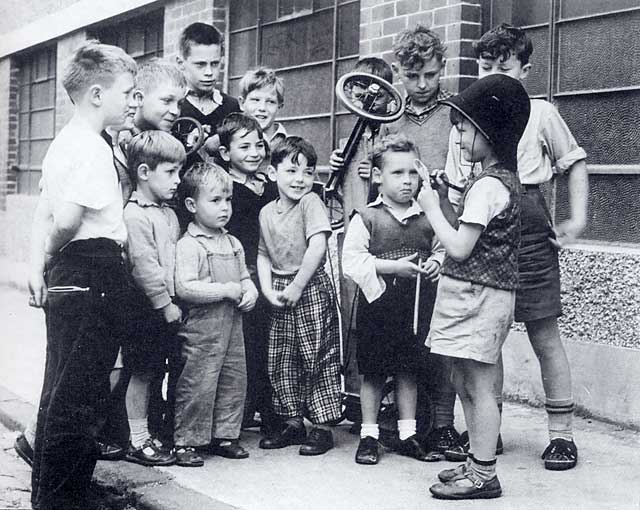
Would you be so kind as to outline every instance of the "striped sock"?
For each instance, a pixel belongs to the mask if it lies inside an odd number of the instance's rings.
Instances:
[[[485,461],[476,459],[473,454],[469,454],[468,459],[470,459],[468,464],[468,468],[476,474],[478,478],[484,481],[488,481],[496,476],[496,459],[494,458],[490,460]]]
[[[548,415],[548,424],[550,440],[559,438],[571,441],[573,440],[572,420],[575,407],[573,398],[563,399],[552,399],[546,398],[545,408]]]

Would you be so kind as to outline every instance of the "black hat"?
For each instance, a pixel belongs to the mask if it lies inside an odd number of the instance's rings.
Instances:
[[[489,141],[504,164],[515,170],[517,166],[517,146],[528,122],[530,111],[530,100],[520,81],[503,74],[497,74],[484,77],[475,82],[459,94],[440,102],[456,110],[471,122]]]

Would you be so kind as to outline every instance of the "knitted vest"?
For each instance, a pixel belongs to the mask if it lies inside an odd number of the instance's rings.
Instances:
[[[505,210],[491,220],[480,236],[471,254],[466,260],[458,262],[447,255],[440,273],[454,278],[500,289],[511,290],[518,287],[518,270],[517,261],[520,238],[520,198],[521,186],[517,173],[498,166],[492,166],[482,172],[476,177],[470,180],[463,195],[458,215],[462,216],[464,209],[464,201],[469,190],[474,183],[485,177],[494,177],[498,179],[509,189],[510,201]]]
[[[369,252],[380,259],[395,260],[418,252],[424,262],[431,254],[432,246],[433,230],[425,215],[411,216],[404,225],[390,213],[385,205],[381,204],[375,207],[367,207],[358,211],[370,235]]]

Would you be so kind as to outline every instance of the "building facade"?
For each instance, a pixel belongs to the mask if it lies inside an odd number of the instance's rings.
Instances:
[[[531,96],[553,100],[587,154],[591,189],[588,227],[577,244],[562,254],[568,320],[562,326],[572,339],[610,343],[615,336],[622,345],[638,347],[640,326],[640,123],[640,0],[141,0],[4,0],[0,9],[0,231],[5,260],[25,261],[30,217],[34,207],[42,159],[51,140],[70,117],[71,105],[59,81],[67,59],[77,46],[91,37],[120,46],[141,62],[153,56],[175,57],[180,33],[189,23],[200,21],[215,24],[225,35],[226,66],[222,88],[235,95],[240,77],[248,69],[262,64],[276,69],[285,81],[285,104],[278,117],[290,132],[309,138],[317,148],[321,165],[326,165],[331,150],[350,132],[354,120],[335,99],[333,87],[338,77],[350,70],[359,57],[377,55],[389,59],[394,34],[419,22],[433,28],[446,43],[448,57],[442,85],[455,93],[473,81],[477,68],[471,45],[484,31],[504,21],[527,28],[534,42],[533,69],[525,84]],[[566,178],[558,177],[547,191],[556,221],[568,217]],[[595,278],[601,285],[588,284]]]

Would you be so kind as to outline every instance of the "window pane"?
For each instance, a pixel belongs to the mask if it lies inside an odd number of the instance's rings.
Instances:
[[[278,17],[280,18],[293,15],[298,15],[306,13],[311,12],[313,4],[313,0],[278,0]]]
[[[25,140],[29,138],[29,113],[25,114],[21,114],[19,117],[19,140]]]
[[[264,26],[262,40],[263,64],[275,68],[286,67],[316,61],[332,59],[332,16],[332,11],[323,11],[317,14],[272,25]],[[283,51],[284,47],[288,51]]]
[[[637,112],[640,112],[640,91],[629,91],[609,94],[583,95],[572,97],[561,96],[557,98],[558,108],[579,143],[587,152],[589,164],[638,164],[638,147],[639,133]]]
[[[259,0],[259,4],[261,23],[265,23],[273,21],[276,19],[277,11],[278,11],[277,4],[277,0]],[[232,12],[233,15],[233,9]]]
[[[548,60],[549,46],[548,27],[539,27],[541,28],[530,29],[526,30],[533,43],[534,51],[530,58],[530,62],[532,66],[531,70],[524,83],[529,94],[534,95],[547,93],[548,69]]]
[[[580,237],[584,239],[619,242],[640,243],[640,224],[637,220],[640,216],[640,175],[608,175],[590,174],[589,179],[589,207],[586,230]],[[563,176],[557,180],[557,189],[556,222],[563,221],[569,218],[570,214],[567,182],[567,178]]]
[[[352,114],[346,114],[344,115],[339,115],[336,117],[337,127],[337,141],[339,145],[341,141],[346,142],[350,135],[354,127],[357,120],[356,116]]]
[[[512,3],[512,11],[513,13],[512,24],[516,26],[524,26],[542,23],[549,23],[550,9],[551,0],[514,0]]]
[[[30,147],[30,159],[29,164],[31,168],[41,168],[42,162],[49,146],[52,140],[45,140],[43,141],[37,141],[31,142]]]
[[[30,66],[28,62],[26,62],[21,65],[19,75],[19,81],[21,85],[29,84],[30,80]]]
[[[32,110],[44,108],[51,108],[55,106],[55,81],[50,80],[45,82],[35,83],[31,88],[31,108]]]
[[[560,71],[558,87],[562,91],[634,86],[640,84],[640,37],[633,37],[629,35],[640,33],[640,11],[616,15],[603,18],[587,19],[559,25],[558,64]]]
[[[235,30],[241,28],[252,26],[256,24],[257,10],[257,0],[235,0],[233,3],[233,9],[231,9],[230,18],[230,30]]]
[[[627,8],[638,7],[638,0],[563,0],[561,3],[561,17],[566,18],[613,11]]]
[[[339,7],[338,14],[338,39],[339,56],[356,55],[359,53],[359,32],[360,8],[359,1],[355,3]]]
[[[236,78],[234,79],[230,79],[228,83],[228,94],[232,96],[233,97],[238,97],[239,93],[239,88],[240,78]]]
[[[285,87],[285,104],[278,114],[283,117],[306,115],[322,113],[329,113],[333,89],[330,85],[331,81],[331,64],[323,64],[322,65],[299,69],[278,72],[279,76],[283,79]]]
[[[47,50],[43,50],[38,53],[34,63],[35,65],[35,76],[33,76],[34,80],[42,80],[48,78],[49,74],[49,56]]]
[[[235,34],[230,34],[230,51],[229,74],[232,76],[241,76],[249,69],[256,66],[256,29]]]
[[[144,55],[144,28],[137,24],[136,24],[131,27],[128,37],[128,42],[127,53],[135,57]]]
[[[329,117],[318,119],[309,119],[283,122],[284,127],[290,135],[301,136],[310,142],[314,147],[318,155],[318,166],[328,164],[328,160],[331,150],[331,142],[328,135],[330,130]]]
[[[30,138],[32,139],[47,138],[52,138],[55,136],[54,127],[54,110],[36,112],[32,113],[30,119],[31,129]]]
[[[20,142],[19,145],[19,166],[22,168],[27,168],[29,164],[29,142]]]
[[[28,111],[30,106],[30,99],[29,86],[25,87],[20,87],[19,92],[19,111],[22,112]]]
[[[162,49],[162,45],[160,43],[160,35],[157,30],[150,28],[145,29],[144,44],[144,50],[145,54],[152,53],[156,53]]]
[[[314,0],[313,3],[313,7],[314,11],[320,9],[329,7],[333,7],[334,3],[334,0]]]

